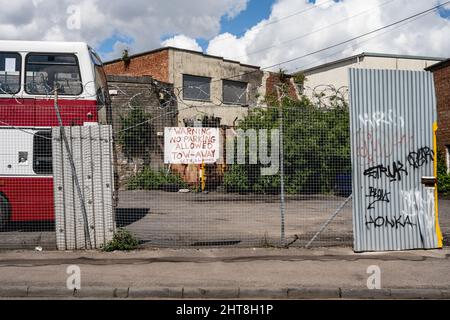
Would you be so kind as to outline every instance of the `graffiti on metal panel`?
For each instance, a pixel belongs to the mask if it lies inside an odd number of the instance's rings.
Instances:
[[[369,193],[366,197],[371,199],[371,203],[370,201],[368,208],[366,209],[371,210],[375,208],[374,205],[379,202],[384,202],[388,203],[390,202],[389,195],[390,197],[390,192],[386,192],[385,190],[372,187],[369,188]]]
[[[403,116],[398,115],[391,109],[387,112],[378,111],[370,115],[366,113],[360,115],[359,118],[362,123],[365,127],[370,127],[375,128],[379,127],[383,125],[401,127],[403,128],[405,123]]]
[[[408,190],[406,191],[402,190],[401,195],[403,203],[403,208],[401,212],[402,216],[407,217],[414,218],[418,220],[419,224],[427,230],[431,231],[435,225],[435,207],[434,188],[426,188],[426,197],[422,196],[422,192],[417,189]]]
[[[422,148],[421,148],[415,152],[410,152],[407,158],[408,163],[415,169],[421,168],[429,163],[434,161],[434,151],[432,150],[428,147],[424,147]]]
[[[384,176],[390,179],[390,182],[401,181],[403,176],[407,176],[408,172],[406,169],[404,164],[400,161],[396,161],[391,164],[386,166],[382,164],[369,168],[364,171],[364,176],[370,177],[374,179],[380,179]]]
[[[405,146],[414,144],[414,135],[405,133],[402,128],[385,128],[381,127],[376,129],[371,128],[369,129],[359,129],[357,133],[357,144],[356,151],[357,157],[361,159],[361,166],[371,166],[375,165],[377,161],[385,161],[391,158],[395,150],[399,147],[405,145]],[[384,135],[389,135],[390,138],[387,142],[380,138]]]
[[[426,236],[426,232],[430,232],[435,225],[435,209],[434,188],[427,188],[425,193],[419,189],[407,190],[401,190],[399,195],[393,194],[389,185],[400,183],[414,171],[424,168],[435,161],[435,153],[430,147],[424,146],[403,155],[395,152],[399,150],[408,150],[408,146],[414,145],[414,136],[406,131],[404,117],[390,110],[386,112],[376,112],[372,114],[359,114],[359,120],[362,125],[356,134],[357,144],[356,152],[363,169],[363,174],[366,178],[374,181],[387,182],[383,187],[368,186],[365,196],[367,213],[365,224],[367,228],[387,228],[396,229],[410,227],[418,227],[423,238]],[[391,202],[391,198],[396,196],[400,199],[401,213],[389,212],[385,214],[371,214],[378,206],[387,205]]]
[[[375,217],[369,216],[366,220],[366,227],[369,228],[373,225],[374,228],[389,227],[393,229],[397,229],[400,227],[405,228],[403,227],[410,226],[415,226],[415,225],[411,220],[409,216],[406,217],[402,216],[393,217],[383,216],[379,216]]]

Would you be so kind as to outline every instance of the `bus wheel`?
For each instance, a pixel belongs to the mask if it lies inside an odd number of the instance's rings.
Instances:
[[[6,225],[10,218],[10,207],[9,202],[1,193],[0,196],[0,230],[4,229],[4,228]]]

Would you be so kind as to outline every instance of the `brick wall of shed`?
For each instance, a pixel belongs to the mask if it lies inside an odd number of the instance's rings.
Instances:
[[[281,83],[280,76],[279,74],[270,72],[268,77],[266,81],[266,96],[268,97],[272,96],[274,97],[278,97],[277,90],[276,86]],[[298,99],[299,98],[298,93],[292,78],[290,76],[287,81],[288,85],[288,92],[287,92],[290,98],[294,99]]]
[[[118,175],[119,177],[119,189],[126,189],[126,185],[131,176],[140,171],[144,165],[144,160],[140,158],[127,158],[122,151],[122,147],[118,141],[119,131],[124,129],[121,122],[121,116],[125,116],[135,106],[141,106],[145,112],[151,114],[152,118],[158,118],[151,122],[154,126],[156,136],[153,138],[156,142],[155,148],[150,155],[150,166],[154,169],[159,169],[164,167],[163,135],[159,134],[164,132],[164,127],[176,126],[176,99],[169,97],[173,92],[173,86],[169,84],[159,82],[148,76],[137,77],[121,76],[108,76],[108,85],[110,90],[117,90],[117,95],[112,97],[112,110],[113,128],[116,138]]]
[[[131,58],[128,67],[123,60],[110,63],[104,65],[104,69],[107,75],[139,76],[150,76],[156,80],[167,83],[169,82],[169,50],[163,50]]]
[[[437,140],[438,145],[438,149],[444,151],[446,146],[450,146],[450,62],[447,65],[443,67],[433,71],[435,83],[437,102],[438,125]]]

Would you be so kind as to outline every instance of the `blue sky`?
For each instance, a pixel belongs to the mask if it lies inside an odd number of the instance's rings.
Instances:
[[[290,1],[274,0],[249,0],[245,9],[230,19],[228,11],[221,11],[215,17],[219,23],[210,32],[194,31],[193,23],[176,27],[173,23],[164,29],[170,33],[159,32],[154,28],[149,30],[148,35],[154,35],[153,41],[145,40],[146,34],[131,32],[115,33],[104,38],[100,38],[100,44],[96,46],[97,51],[106,59],[116,58],[124,46],[130,48],[132,54],[156,48],[162,46],[162,42],[179,35],[186,36],[178,32],[184,32],[196,47],[200,46],[204,52],[254,64],[268,65],[286,58],[286,52],[285,47],[280,46],[280,50],[263,51],[263,54],[250,56],[247,62],[245,56],[247,52],[255,51],[255,46],[269,46],[273,43],[294,38],[300,31],[292,27],[292,19],[282,19],[291,12],[298,12],[305,0]],[[373,51],[409,54],[447,56],[449,51],[444,43],[437,49],[434,43],[423,44],[424,37],[430,39],[427,35],[428,30],[436,31],[436,23],[439,23],[440,35],[436,35],[436,39],[447,33],[445,23],[429,16],[428,19],[422,19],[398,32],[390,34],[391,38],[381,38],[382,41],[375,41],[368,47],[355,48],[360,51],[364,49]],[[334,21],[338,18],[352,15],[361,12],[364,8],[363,3],[355,1],[331,0],[347,4],[346,8],[332,10],[328,8],[327,0],[307,0],[308,2],[319,4],[318,10],[312,10],[302,14],[302,21],[307,21],[301,28],[302,34],[321,26],[326,21]],[[339,29],[333,28],[334,32],[319,33],[315,37],[308,37],[308,43],[304,40],[295,42],[289,47],[289,54],[293,56],[319,48],[318,42],[324,47],[336,40],[333,35],[330,39],[330,34],[335,34],[340,38],[345,39],[350,30],[359,30],[372,29],[380,24],[379,20],[369,26],[364,19],[353,19]],[[390,0],[379,0],[376,2],[372,1],[368,9],[376,3],[380,6],[378,14],[382,24],[387,24],[435,5],[437,0]],[[258,32],[261,36],[254,41],[245,36],[245,32],[267,18],[270,23],[276,22],[280,17],[283,22],[278,24],[276,28],[264,28],[266,32]],[[211,45],[209,41],[216,36],[231,33],[238,38],[219,42],[218,46]],[[450,19],[450,9],[446,10],[442,8],[436,16]],[[174,14],[170,16],[161,14],[161,19],[172,19],[176,22],[180,15]],[[151,18],[142,14],[142,23],[147,23]],[[271,12],[274,6],[285,10],[278,10],[276,14]],[[188,34],[198,35],[203,33],[204,36],[192,38]],[[117,43],[121,43],[121,47],[113,47]],[[168,44],[179,46],[179,42]],[[243,0],[222,0],[238,2]],[[353,54],[349,51],[341,54]],[[326,5],[324,12],[322,4]],[[193,16],[197,14],[194,9]]]
[[[243,35],[247,30],[262,20],[268,18],[270,14],[272,5],[277,1],[275,0],[250,0],[245,10],[232,19],[225,16],[222,16],[220,33],[225,33],[227,32],[239,36]],[[101,45],[97,47],[97,51],[102,55],[113,51],[113,46],[116,41],[123,41],[131,45],[133,42],[132,38],[122,35],[117,34],[112,37],[105,40]],[[205,52],[208,45],[208,39],[196,38],[197,42]],[[163,41],[174,36],[174,34],[169,34],[161,36],[161,41]],[[310,2],[314,2],[314,0],[310,0]]]
[[[226,16],[222,16],[220,23],[221,25],[220,34],[225,33],[230,33],[239,37],[243,35],[246,31],[261,21],[268,18],[270,15],[272,7],[277,0],[249,0],[246,10],[243,11],[233,18],[231,19]],[[131,47],[133,43],[133,38],[118,34],[115,35],[103,41],[100,46],[97,47],[97,50],[102,56],[113,51],[113,47],[117,40],[127,43]],[[202,47],[203,51],[206,51],[208,44],[208,39],[196,38],[197,43]],[[161,35],[161,42],[176,35],[174,34]],[[311,3],[316,3],[316,0],[307,0]],[[338,2],[343,0],[334,0]]]
[[[232,19],[229,19],[225,17],[222,17],[221,22],[221,29],[220,33],[230,33],[238,36],[242,36],[246,31],[255,25],[259,22],[269,17],[271,10],[271,8],[275,0],[250,0],[245,11],[241,12],[239,15]],[[204,51],[209,43],[203,39],[196,39]]]

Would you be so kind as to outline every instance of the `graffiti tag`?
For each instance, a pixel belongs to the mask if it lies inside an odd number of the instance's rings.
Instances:
[[[365,224],[368,229],[372,226],[375,228],[387,227],[391,227],[393,229],[397,229],[401,227],[403,228],[407,226],[411,226],[411,227],[415,226],[415,224],[411,222],[411,220],[409,216],[403,217],[405,216],[393,217],[391,218],[387,216],[382,216],[374,217],[370,216],[368,220],[366,220]]]
[[[367,127],[372,127],[374,128],[382,126],[380,125],[398,126],[403,128],[405,123],[404,118],[394,113],[394,112],[391,108],[387,113],[383,112],[376,112],[371,115],[365,113],[360,115],[359,118],[363,125]]]
[[[384,202],[388,203],[390,202],[389,195],[391,194],[390,192],[386,192],[385,190],[372,187],[370,187],[369,192],[369,194],[365,196],[374,200],[370,202],[368,207],[367,208],[368,210],[375,209],[374,205],[378,202]]]
[[[420,148],[417,152],[410,152],[408,156],[407,155],[407,160],[412,167],[416,169],[428,164],[429,163],[434,161],[434,151],[432,150],[428,147],[422,147],[424,148]]]
[[[408,217],[417,217],[420,224],[425,226],[426,228],[430,230],[434,227],[435,221],[435,207],[434,190],[431,188],[427,189],[425,199],[422,195],[422,192],[417,189],[414,189],[406,191],[401,190],[401,194],[403,201],[403,208],[401,212],[403,216]]]
[[[368,176],[375,179],[380,179],[383,175],[390,179],[390,182],[397,181],[401,181],[403,174],[408,175],[408,171],[404,168],[404,164],[400,161],[392,162],[392,165],[388,165],[387,167],[382,164],[369,168],[364,171],[364,176]]]
[[[400,146],[414,143],[414,135],[410,135],[402,132],[401,128],[392,128],[391,130],[384,132],[378,133],[376,132],[382,129],[368,129],[366,133],[362,128],[357,132],[357,145],[356,152],[358,157],[365,160],[361,165],[373,165],[377,159],[381,160],[390,158],[395,149]],[[385,141],[381,138],[377,138],[384,134],[388,134],[393,138],[388,141]]]

